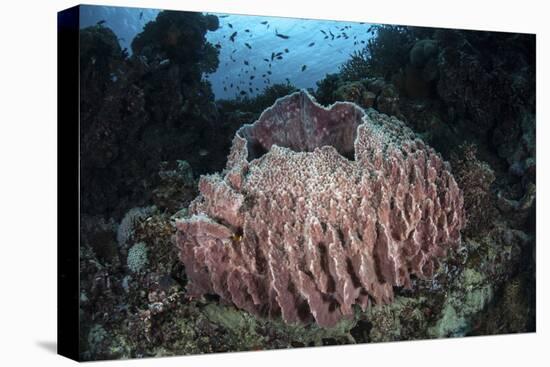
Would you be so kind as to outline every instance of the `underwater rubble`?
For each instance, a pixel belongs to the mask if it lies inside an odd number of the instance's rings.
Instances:
[[[363,53],[354,55],[339,73],[327,75],[309,95],[326,108],[338,101],[353,102],[378,119],[401,122],[413,141],[416,137],[435,149],[449,165],[448,171],[460,190],[465,212],[460,241],[439,256],[429,277],[415,272],[410,281],[393,284],[391,302],[371,302],[366,308],[350,304],[347,315],[323,326],[309,316],[298,322],[261,312],[255,315],[239,308],[222,291],[192,293],[194,276],[182,261],[176,239],[186,231],[180,223],[190,223],[200,204],[196,197],[207,192],[208,175],[225,170],[233,138],[241,126],[257,120],[277,99],[297,91],[291,84],[274,86],[253,98],[249,97],[228,101],[215,101],[209,83],[200,78],[203,71],[217,68],[216,48],[206,42],[204,34],[218,25],[212,17],[186,12],[164,12],[135,40],[132,57],[119,48],[115,34],[103,24],[81,30],[81,129],[82,181],[80,331],[81,357],[86,360],[128,358],[350,344],[535,331],[535,211],[536,201],[534,36],[502,33],[407,27],[381,26]],[[253,146],[264,162],[269,161],[268,147]],[[242,241],[243,233],[228,233],[229,245]],[[358,158],[348,152],[346,159],[354,165]],[[188,41],[178,35],[189,35],[189,28],[196,34]],[[240,175],[241,185],[251,178]],[[293,156],[291,149],[276,148]],[[239,183],[238,175],[233,176],[233,186]],[[159,39],[171,40],[159,45]]]

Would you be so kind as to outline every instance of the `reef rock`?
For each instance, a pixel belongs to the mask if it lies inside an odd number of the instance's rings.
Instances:
[[[318,105],[306,91],[300,91],[279,99],[252,124],[243,126],[236,134],[225,170],[220,174],[202,176],[199,183],[200,194],[190,205],[188,218],[177,221],[176,242],[189,280],[188,295],[218,294],[221,299],[256,315],[282,318],[286,323],[315,322],[324,327],[334,326],[339,320],[353,315],[353,305],[358,304],[364,310],[370,303],[385,304],[393,301],[393,286],[411,287],[411,277],[430,278],[448,248],[458,243],[464,221],[463,196],[447,165],[438,153],[418,139],[403,122],[371,110],[366,111],[350,102],[338,102],[327,108]]]

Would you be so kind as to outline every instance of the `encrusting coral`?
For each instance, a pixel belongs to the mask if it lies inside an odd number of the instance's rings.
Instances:
[[[286,323],[315,322],[324,327],[334,326],[339,320],[352,316],[354,303],[365,309],[373,300],[378,305],[393,301],[393,286],[411,287],[411,277],[427,278],[431,276],[447,249],[460,241],[460,231],[464,222],[463,198],[446,162],[431,148],[415,137],[412,131],[400,121],[372,110],[365,111],[353,103],[339,102],[327,109],[317,104],[307,92],[300,91],[279,99],[253,124],[244,126],[236,133],[224,173],[202,176],[199,183],[200,195],[190,205],[188,218],[176,222],[176,239],[189,281],[187,295],[217,294],[224,300],[256,315],[282,318]]]

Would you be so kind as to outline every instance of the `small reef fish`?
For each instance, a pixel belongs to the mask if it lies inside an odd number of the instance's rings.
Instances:
[[[289,51],[286,47],[284,50],[285,53],[288,53]]]
[[[315,45],[315,42],[311,42],[308,46],[309,47],[311,47]]]
[[[247,65],[249,65],[249,62],[246,60],[244,60],[244,64]]]
[[[231,42],[234,42],[236,35],[237,37],[237,32],[235,31],[230,37]]]
[[[301,70],[302,72],[306,70],[307,66],[306,65],[302,65]]]
[[[276,58],[280,60],[284,59],[283,58],[282,56],[277,56]]]
[[[290,36],[278,33],[277,29],[276,31],[275,29],[275,33],[277,37],[284,39],[289,39],[290,37]]]
[[[245,43],[245,46],[250,49],[252,49],[251,45],[247,43]]]
[[[246,91],[240,91],[241,96],[242,95],[246,95],[247,94]]]
[[[261,24],[266,25],[268,22],[269,21],[262,21]]]
[[[248,29],[243,30],[248,33],[251,31]]]
[[[271,61],[270,60],[266,58],[262,59],[267,62]]]
[[[233,25],[230,23],[228,23],[228,26],[231,28],[233,28]]]
[[[102,25],[106,23],[106,20],[101,20],[97,22],[96,25]]]
[[[143,12],[142,10],[139,14],[139,20],[142,20],[143,16]]]

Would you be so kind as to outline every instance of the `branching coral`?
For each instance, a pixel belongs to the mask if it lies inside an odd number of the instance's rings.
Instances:
[[[451,174],[448,166],[434,150],[415,138],[413,133],[402,122],[371,110],[367,112],[352,103],[337,103],[327,109],[314,102],[307,92],[300,91],[280,99],[253,124],[243,126],[235,136],[225,171],[221,174],[202,176],[199,185],[201,195],[189,206],[191,217],[177,222],[177,242],[189,281],[188,292],[192,297],[212,292],[253,314],[274,317],[280,316],[288,323],[316,321],[319,325],[328,327],[353,314],[353,305],[358,303],[364,310],[372,300],[379,305],[393,301],[393,286],[411,286],[411,277],[430,277],[447,248],[459,241],[464,218],[462,193]]]

